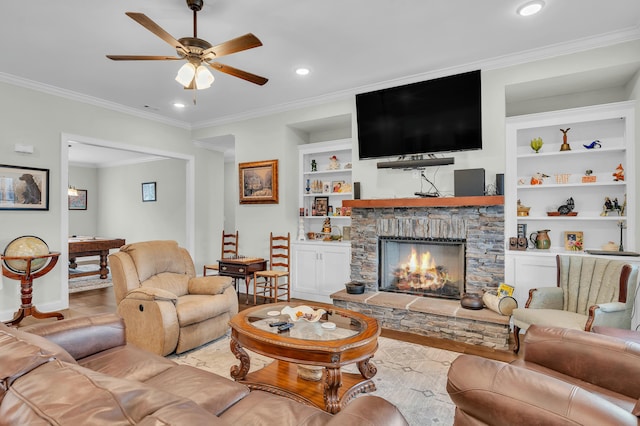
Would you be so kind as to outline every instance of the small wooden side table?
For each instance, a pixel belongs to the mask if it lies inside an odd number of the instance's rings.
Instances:
[[[8,326],[18,325],[26,316],[32,316],[39,319],[56,317],[59,321],[65,318],[60,312],[41,313],[32,303],[33,280],[45,275],[53,269],[57,263],[60,253],[58,252],[51,252],[45,255],[33,256],[8,256],[0,255],[1,260],[25,260],[27,264],[24,274],[12,271],[6,268],[4,262],[2,262],[2,272],[4,276],[13,279],[20,280],[21,290],[21,306],[10,321],[3,322]],[[41,270],[31,273],[31,262],[35,259],[41,259],[43,258],[50,258],[48,264]]]

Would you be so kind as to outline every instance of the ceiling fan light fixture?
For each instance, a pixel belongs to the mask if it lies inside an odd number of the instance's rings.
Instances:
[[[196,67],[191,62],[187,62],[180,68],[176,77],[175,80],[183,86],[188,87],[192,81],[196,73]]]
[[[540,0],[535,0],[526,3],[517,8],[517,14],[521,16],[529,16],[534,15],[540,12],[545,5],[544,1]]]
[[[210,88],[215,79],[209,70],[205,66],[201,65],[197,67],[195,75],[195,85],[197,90],[200,90]]]

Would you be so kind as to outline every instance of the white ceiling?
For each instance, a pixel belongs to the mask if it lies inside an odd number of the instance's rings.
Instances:
[[[181,61],[141,61],[117,62],[106,59],[105,54],[175,55],[173,48],[125,15],[126,11],[142,12],[176,38],[192,36],[192,14],[184,0],[22,0],[2,1],[0,8],[0,38],[4,41],[0,59],[0,80],[92,102],[190,128],[199,127],[340,98],[361,92],[475,68],[487,69],[523,60],[640,38],[640,0],[546,0],[546,8],[537,16],[525,18],[516,15],[515,9],[525,1],[503,0],[294,0],[205,0],[205,6],[198,16],[198,36],[214,44],[251,32],[263,42],[264,46],[221,58],[220,62],[269,78],[269,82],[261,87],[215,71],[216,80],[210,89],[197,92],[197,106],[192,103],[193,92],[182,89],[174,80]],[[311,75],[298,77],[293,70],[299,66],[311,68]],[[180,111],[171,106],[177,100],[188,106]]]

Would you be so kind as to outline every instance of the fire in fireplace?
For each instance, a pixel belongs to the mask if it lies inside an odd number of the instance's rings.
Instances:
[[[459,299],[464,292],[465,274],[465,240],[453,239],[424,239],[393,237],[379,237],[379,291],[395,292],[453,299]]]

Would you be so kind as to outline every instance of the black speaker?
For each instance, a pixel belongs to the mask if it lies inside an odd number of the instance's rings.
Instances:
[[[496,195],[504,195],[504,174],[502,173],[498,173],[500,174],[496,174]]]
[[[485,195],[485,171],[482,167],[477,169],[472,169],[454,170],[454,193],[456,197],[471,196],[481,196]]]
[[[354,182],[353,185],[353,189],[354,199],[360,199],[361,197],[361,191],[360,182]]]

